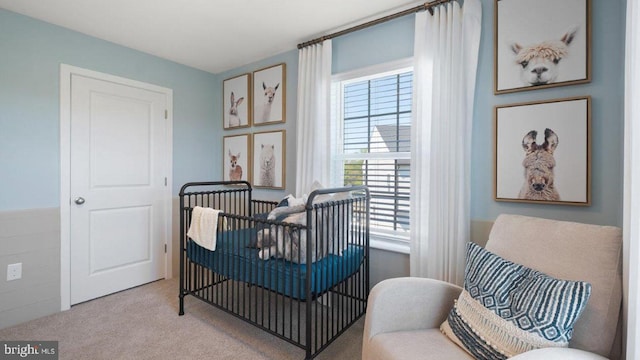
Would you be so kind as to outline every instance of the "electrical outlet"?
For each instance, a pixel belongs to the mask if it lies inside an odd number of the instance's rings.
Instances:
[[[7,281],[10,281],[20,279],[22,276],[22,263],[17,263],[13,264],[9,264],[7,267]]]

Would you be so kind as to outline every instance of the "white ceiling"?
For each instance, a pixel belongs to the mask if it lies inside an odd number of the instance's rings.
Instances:
[[[416,0],[188,0],[0,0],[0,8],[22,14],[179,63],[213,73],[218,73],[287,51],[294,49],[298,43],[310,40],[326,33],[416,5]]]

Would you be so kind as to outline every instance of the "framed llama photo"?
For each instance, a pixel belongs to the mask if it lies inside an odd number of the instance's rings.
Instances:
[[[498,94],[591,82],[591,0],[495,0],[494,33],[494,93]]]
[[[250,99],[251,99],[249,91],[250,87],[250,74],[246,73],[223,81],[223,127],[225,130],[238,128],[249,127],[251,124]]]
[[[285,189],[285,173],[286,161],[285,154],[286,134],[284,129],[278,131],[262,132],[253,134],[253,186],[258,188]]]
[[[249,181],[251,168],[250,166],[251,134],[243,134],[241,135],[225,136],[223,139],[223,181]]]
[[[590,192],[591,182],[591,98],[587,96],[546,101],[496,106],[494,113],[494,168],[495,172],[494,200],[503,201],[588,206],[591,202]]]
[[[253,112],[253,119],[254,125],[263,125],[286,122],[286,63],[276,65],[258,70],[253,73],[253,97],[254,101]]]

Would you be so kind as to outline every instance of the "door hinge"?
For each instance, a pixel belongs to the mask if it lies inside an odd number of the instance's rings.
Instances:
[[[165,177],[164,180],[164,185],[167,186],[167,177]]]
[[[165,119],[168,119],[168,110],[165,110],[164,115],[165,113]]]
[[[164,244],[164,252],[167,253],[167,244]]]

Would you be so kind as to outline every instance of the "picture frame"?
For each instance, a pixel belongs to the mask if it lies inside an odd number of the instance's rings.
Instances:
[[[250,181],[251,177],[251,134],[242,134],[238,135],[223,136],[223,181]]]
[[[276,131],[269,131],[253,133],[253,142],[254,146],[253,151],[253,186],[257,188],[284,189],[286,176],[286,148],[286,130],[280,130]]]
[[[586,83],[591,82],[591,0],[494,0],[494,94],[500,94]]]
[[[260,69],[253,72],[253,97],[254,101],[253,108],[253,124],[257,126],[278,123],[284,123],[286,120],[286,63],[279,64]]]
[[[246,73],[227,79],[223,81],[223,128],[226,130],[239,128],[243,128],[251,126],[251,96],[250,91],[251,75]]]
[[[591,205],[591,96],[578,97],[495,106],[494,111],[494,200],[500,201],[587,206]]]

